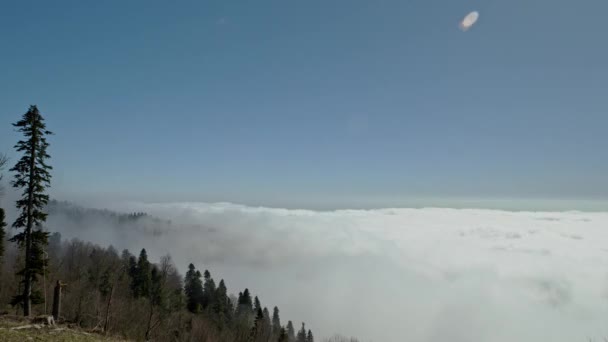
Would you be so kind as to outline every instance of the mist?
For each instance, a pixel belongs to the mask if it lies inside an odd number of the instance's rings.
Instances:
[[[500,210],[432,208],[317,211],[246,206],[228,203],[131,203],[108,203],[103,207],[121,212],[145,212],[162,221],[149,221],[127,230],[97,218],[77,223],[59,214],[49,215],[47,227],[51,231],[58,231],[66,238],[75,238],[136,252],[145,247],[152,261],[170,253],[182,273],[190,261],[200,269],[209,269],[215,279],[225,279],[230,292],[237,293],[247,287],[261,299],[263,306],[280,306],[282,316],[293,320],[297,327],[302,320],[313,330],[318,339],[338,333],[357,336],[363,341],[463,342],[478,341],[496,342],[529,341],[585,341],[608,336],[608,234],[608,212],[513,212]]]

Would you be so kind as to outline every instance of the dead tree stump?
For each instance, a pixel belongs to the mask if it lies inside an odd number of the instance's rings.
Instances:
[[[54,289],[53,306],[52,314],[55,321],[58,321],[60,313],[61,303],[61,288],[67,284],[62,283],[58,280]]]

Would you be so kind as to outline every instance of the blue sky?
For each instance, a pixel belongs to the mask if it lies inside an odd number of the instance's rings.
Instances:
[[[10,125],[32,104],[37,104],[56,135],[51,139],[54,170],[53,194],[58,197],[103,196],[148,200],[184,200],[227,201],[277,205],[291,201],[341,206],[362,199],[390,205],[406,198],[505,198],[606,199],[608,195],[608,134],[608,44],[604,44],[607,3],[599,1],[530,0],[295,1],[13,1],[0,3],[0,149],[14,157],[12,146],[17,138]],[[465,34],[457,29],[458,21],[472,9],[481,13],[478,24]]]

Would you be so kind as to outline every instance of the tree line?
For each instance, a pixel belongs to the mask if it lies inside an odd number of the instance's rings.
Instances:
[[[0,306],[0,311],[31,316],[35,314],[48,314],[50,288],[56,285],[65,289],[60,320],[95,331],[114,334],[137,340],[179,341],[289,342],[314,342],[314,335],[303,322],[297,332],[292,321],[282,324],[279,308],[274,306],[271,311],[246,289],[235,295],[229,294],[225,281],[221,279],[217,284],[207,269],[202,273],[192,264],[188,265],[187,273],[182,277],[168,254],[156,263],[150,262],[145,248],[136,256],[126,249],[120,253],[112,246],[104,247],[77,240],[64,241],[59,233],[49,233],[44,226],[48,213],[49,197],[46,191],[51,183],[51,167],[49,161],[47,136],[54,134],[47,129],[44,119],[36,106],[30,106],[29,110],[13,125],[23,137],[14,147],[20,158],[10,170],[14,175],[10,184],[22,194],[15,204],[19,214],[11,226],[16,231],[7,239],[7,223],[4,209],[0,208]],[[115,218],[124,225],[148,216],[144,213],[135,213]],[[9,159],[0,155],[0,179]]]

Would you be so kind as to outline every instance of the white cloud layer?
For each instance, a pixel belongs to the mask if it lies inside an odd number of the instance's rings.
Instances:
[[[258,208],[229,204],[178,203],[168,204],[132,204],[110,207],[122,211],[142,211],[174,221],[174,230],[158,235],[122,231],[93,222],[85,227],[71,227],[59,217],[51,217],[48,225],[66,235],[135,251],[145,246],[153,259],[169,252],[182,270],[191,261],[200,269],[208,268],[215,278],[224,278],[231,292],[238,292],[247,286],[268,306],[279,305],[283,317],[305,322],[321,337],[338,332],[377,342],[421,341],[484,342],[542,341],[563,342],[599,340],[608,334],[608,212],[515,212],[475,209],[392,209],[319,211]]]

